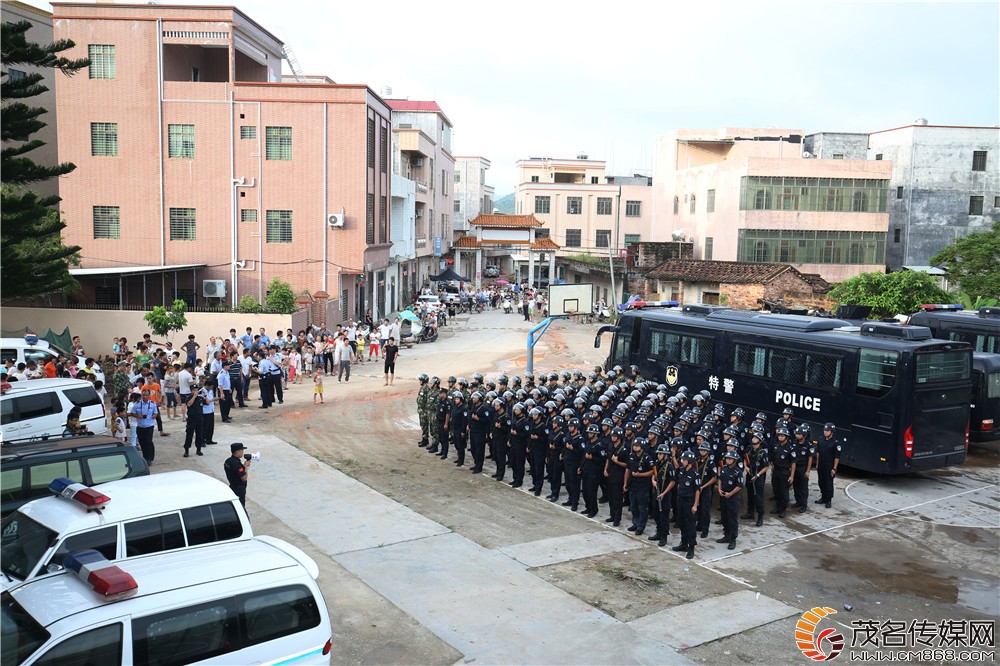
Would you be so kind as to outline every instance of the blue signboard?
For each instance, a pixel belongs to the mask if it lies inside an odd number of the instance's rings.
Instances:
[[[434,242],[434,252],[435,256],[441,256],[442,252],[442,239],[440,236],[436,236]]]

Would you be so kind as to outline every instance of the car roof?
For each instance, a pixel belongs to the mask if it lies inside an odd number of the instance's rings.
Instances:
[[[0,345],[10,347],[38,347],[47,348],[51,346],[48,341],[41,339],[34,343],[29,343],[23,338],[15,338],[5,337],[0,339]]]
[[[280,539],[252,540],[217,544],[210,547],[169,551],[156,556],[118,562],[117,566],[131,575],[138,585],[137,595],[129,599],[102,602],[98,594],[74,573],[69,571],[33,579],[10,591],[11,596],[40,624],[45,627],[72,615],[112,604],[123,604],[113,611],[114,615],[136,612],[136,607],[148,610],[143,600],[155,594],[243,577],[258,573],[286,570],[286,576],[279,576],[279,581],[305,572],[298,560],[282,549]],[[230,592],[239,591],[240,585],[228,585]]]
[[[76,388],[86,386],[93,388],[93,383],[86,380],[67,378],[47,378],[43,379],[33,379],[22,382],[12,382],[9,389],[4,393],[4,396],[16,395],[55,389],[60,388]]]
[[[104,436],[94,436],[90,437],[55,437],[44,440],[34,440],[28,441],[23,444],[13,445],[9,440],[0,449],[0,459],[7,462],[15,459],[44,454],[59,453],[76,449],[106,447],[112,448],[128,446],[119,440]]]
[[[136,519],[185,508],[235,500],[235,495],[227,485],[211,477],[192,470],[182,470],[146,476],[128,478],[99,484],[99,491],[109,497],[110,501],[102,511],[88,511],[81,505],[57,496],[40,498],[21,506],[19,512],[60,534],[75,532],[97,526]]]

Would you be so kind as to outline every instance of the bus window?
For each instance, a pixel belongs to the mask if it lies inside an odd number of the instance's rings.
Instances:
[[[628,366],[631,362],[631,334],[622,334],[620,330],[615,337],[611,354],[610,364],[613,366],[616,365]]]
[[[681,361],[692,364],[708,367],[713,365],[713,348],[714,340],[708,337],[690,336],[682,336],[682,356]]]
[[[840,389],[843,358],[818,354],[805,354],[805,385],[829,389]]]
[[[741,374],[757,376],[764,376],[766,352],[766,348],[754,345],[743,343],[737,343],[735,346],[735,352],[733,358],[733,371]]]
[[[986,398],[1000,398],[1000,372],[996,373],[991,373],[986,376]]]
[[[881,397],[887,394],[894,387],[899,357],[899,352],[869,349],[861,349],[860,354],[856,393],[873,397]]]
[[[957,332],[953,331],[949,333],[948,338],[953,341],[966,342],[973,346],[973,350],[978,352],[995,353],[1000,353],[1000,336],[994,335],[979,334],[970,332]]]
[[[950,351],[917,352],[916,357],[916,383],[919,384],[970,378],[970,354],[964,350]]]
[[[679,360],[680,345],[680,336],[663,330],[654,328],[650,330],[649,357],[670,361],[675,361]]]
[[[714,340],[709,337],[685,335],[681,335],[654,328],[649,331],[649,356],[669,362],[681,362],[706,367],[710,367],[713,363],[713,348]]]

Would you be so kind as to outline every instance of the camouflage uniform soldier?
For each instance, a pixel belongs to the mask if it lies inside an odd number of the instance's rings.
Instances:
[[[436,375],[430,379],[430,388],[427,400],[425,413],[428,426],[430,445],[427,449],[431,452],[437,452],[439,447],[437,420],[437,416],[439,405],[440,380]]]
[[[417,411],[421,428],[421,439],[417,446],[422,447],[428,447],[430,436],[429,438],[430,421],[427,410],[431,390],[428,385],[429,379],[428,374],[422,373],[417,377],[420,383],[420,387],[416,399],[416,403]]]

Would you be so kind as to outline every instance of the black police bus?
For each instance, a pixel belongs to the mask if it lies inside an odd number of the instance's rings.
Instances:
[[[855,468],[888,475],[960,464],[966,460],[970,409],[972,348],[966,343],[934,340],[926,327],[867,322],[859,326],[837,319],[774,314],[703,305],[687,305],[681,310],[631,310],[624,312],[616,326],[601,327],[594,342],[598,348],[603,332],[615,332],[607,366],[637,364],[643,376],[675,388],[683,383],[695,390],[707,387],[719,403],[768,413],[772,423],[786,406],[794,409],[794,421],[810,423],[817,434],[823,422],[834,422],[845,442],[841,461]]]
[[[970,438],[975,441],[987,441],[1000,439],[1000,307],[982,307],[975,312],[963,311],[961,305],[922,305],[921,310],[910,317],[910,324],[929,327],[936,338],[967,342],[974,348],[973,365],[973,389],[970,428]]]

